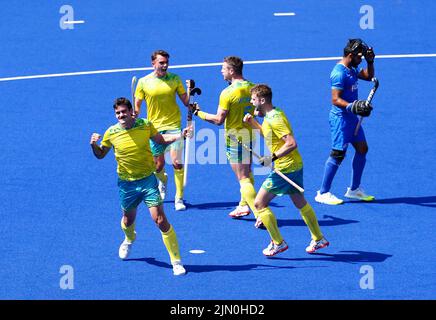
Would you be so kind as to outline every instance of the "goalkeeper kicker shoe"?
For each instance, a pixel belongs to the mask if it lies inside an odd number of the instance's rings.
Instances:
[[[313,240],[312,239],[309,245],[306,249],[306,252],[310,254],[314,253],[318,250],[326,247],[330,244],[329,243],[324,237],[322,239],[317,241]]]
[[[125,259],[127,259],[130,253],[132,245],[132,242],[130,242],[125,239],[122,243],[119,248],[119,257],[124,260]]]
[[[338,205],[343,203],[343,200],[336,197],[336,196],[329,192],[323,193],[321,195],[320,191],[317,191],[317,195],[315,197],[315,201],[319,202],[320,203],[331,205]]]
[[[372,201],[376,198],[374,196],[366,194],[365,192],[362,188],[358,187],[357,189],[353,190],[350,189],[352,188],[347,188],[347,191],[344,196],[348,198],[353,199],[364,201]]]
[[[287,243],[283,240],[279,245],[275,244],[272,240],[270,243],[267,248],[264,249],[263,252],[264,255],[269,257],[285,251],[289,248],[288,247]]]
[[[240,206],[238,205],[233,211],[229,213],[229,216],[233,218],[238,218],[249,215],[250,213],[250,209],[248,205]]]

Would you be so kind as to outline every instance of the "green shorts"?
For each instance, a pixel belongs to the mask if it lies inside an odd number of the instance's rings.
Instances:
[[[301,193],[298,190],[285,180],[276,173],[272,171],[263,183],[261,187],[267,191],[276,195],[281,196],[285,194],[292,194]],[[288,173],[284,173],[286,176],[298,185],[303,188],[303,169],[302,169]]]
[[[183,146],[183,139],[180,139],[170,144],[160,144],[156,143],[151,139],[150,138],[150,143],[151,151],[154,157],[156,157],[163,154],[167,151],[167,148],[178,151],[178,150],[182,150]],[[169,130],[159,131],[160,134],[179,134],[181,133],[181,129],[176,129],[174,130]]]
[[[236,143],[233,141],[228,137],[227,136],[226,143],[226,156],[230,163],[237,163],[250,164],[251,162],[252,156],[251,152],[248,151],[244,148],[243,148],[241,144]],[[250,149],[252,149],[254,144],[254,141],[253,141],[246,144]]]
[[[158,188],[158,183],[154,173],[142,179],[133,181],[129,181],[118,179],[119,195],[121,204],[121,208],[125,211],[128,211],[132,209],[137,207],[142,201],[149,207],[159,206],[163,203]]]

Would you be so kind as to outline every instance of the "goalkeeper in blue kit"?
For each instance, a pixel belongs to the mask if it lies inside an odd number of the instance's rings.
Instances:
[[[330,76],[331,84],[331,97],[332,104],[329,119],[330,128],[331,132],[332,148],[330,155],[325,164],[324,174],[320,190],[318,190],[315,199],[317,202],[331,205],[343,204],[343,200],[338,198],[330,191],[333,179],[341,163],[345,157],[347,149],[350,143],[354,147],[355,151],[352,163],[352,175],[351,184],[344,196],[348,198],[365,201],[370,201],[375,200],[373,196],[366,194],[361,185],[361,180],[366,161],[366,155],[368,151],[368,147],[363,129],[361,126],[355,135],[354,132],[358,123],[358,116],[366,117],[370,115],[372,108],[371,104],[364,100],[358,100],[358,79],[369,81],[374,77],[374,61],[375,55],[373,49],[369,47],[360,39],[350,39],[344,49],[344,53],[342,58],[335,66],[332,71]],[[365,69],[358,67],[364,57],[367,63],[367,68]]]

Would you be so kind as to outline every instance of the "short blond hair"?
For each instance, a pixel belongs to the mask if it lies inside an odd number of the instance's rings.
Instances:
[[[268,85],[264,84],[258,84],[251,88],[250,93],[260,98],[264,98],[268,104],[272,102],[272,91],[270,87]]]
[[[224,58],[224,62],[226,62],[229,66],[229,67],[233,69],[236,74],[241,75],[242,75],[243,69],[243,60],[240,58],[236,56],[229,56]]]

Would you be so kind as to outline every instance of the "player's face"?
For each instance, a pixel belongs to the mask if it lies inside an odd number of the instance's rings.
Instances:
[[[358,53],[360,54],[354,55],[352,57],[351,65],[354,67],[357,67],[362,61],[363,56],[362,53]]]
[[[123,126],[130,125],[133,119],[132,113],[134,111],[129,109],[128,107],[124,105],[119,105],[115,110],[115,115],[119,123]]]
[[[162,76],[166,74],[169,64],[169,59],[166,58],[166,57],[159,55],[157,55],[155,60],[152,63],[153,66],[155,71],[158,76]]]
[[[221,72],[223,76],[224,80],[229,81],[232,79],[232,69],[225,61],[222,66]]]
[[[262,107],[263,103],[263,99],[258,97],[257,95],[253,94],[252,93],[250,103],[255,107],[258,113],[258,116],[264,117],[264,113]]]

